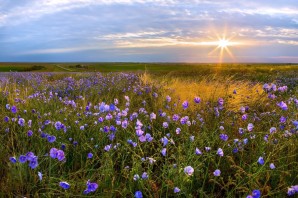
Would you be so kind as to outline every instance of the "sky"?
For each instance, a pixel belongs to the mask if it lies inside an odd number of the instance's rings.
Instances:
[[[153,0],[4,0],[0,0],[0,62],[264,62],[291,63],[298,62],[298,0],[292,0]],[[219,40],[227,40],[228,47],[218,47]]]

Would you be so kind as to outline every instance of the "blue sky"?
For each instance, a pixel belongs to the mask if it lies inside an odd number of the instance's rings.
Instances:
[[[4,62],[8,61],[13,62],[17,61],[36,62],[88,62],[105,61],[112,62],[125,61],[148,62],[219,62],[220,49],[215,50],[217,41],[224,36],[234,45],[228,47],[231,55],[224,49],[222,61],[227,62],[298,62],[298,0],[253,0],[247,1],[239,0],[139,0],[0,0],[0,61]]]

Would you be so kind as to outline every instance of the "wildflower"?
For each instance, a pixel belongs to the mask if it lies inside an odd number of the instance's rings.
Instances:
[[[150,116],[150,120],[156,119],[156,114],[155,113],[151,113]]]
[[[111,149],[112,145],[110,144],[111,145],[106,145],[104,148],[105,151],[109,151]]]
[[[189,106],[189,105],[188,101],[184,101],[182,104],[183,109],[187,109]]]
[[[260,198],[261,197],[261,193],[260,190],[253,190],[252,193],[252,197],[255,198]]]
[[[163,144],[163,146],[166,146],[168,144],[168,140],[167,137],[163,137],[162,139],[161,137],[161,141]]]
[[[166,96],[166,101],[169,102],[171,101],[171,97],[170,96]]]
[[[224,141],[227,141],[228,139],[228,135],[226,134],[220,134],[220,139]]]
[[[243,121],[248,119],[246,118],[248,117],[247,114],[243,114],[245,115],[242,115],[242,119]]]
[[[161,152],[162,155],[165,156],[166,156],[167,149],[165,148],[163,148]]]
[[[6,104],[6,109],[9,110],[10,110],[11,106],[10,108],[10,104]]]
[[[136,191],[134,197],[137,198],[143,198],[142,192],[140,191]]]
[[[195,137],[194,136],[190,136],[190,141],[193,142]]]
[[[64,182],[60,182],[59,185],[61,187],[66,190],[70,188],[70,184],[66,182],[62,181]]]
[[[200,97],[195,97],[194,100],[195,103],[198,104],[202,101],[201,100]]]
[[[285,123],[287,119],[285,118],[287,117],[281,116],[280,121],[281,123]]]
[[[250,132],[253,130],[254,126],[252,123],[249,123],[247,127],[247,130]]]
[[[218,147],[217,154],[222,157],[223,155],[224,157],[224,153],[222,149],[220,147],[219,149]]]
[[[213,172],[214,176],[218,177],[219,175],[220,177],[221,171],[218,169],[217,169]]]
[[[19,160],[20,163],[25,163],[27,161],[27,157],[24,155],[20,155]]]
[[[184,168],[184,173],[190,176],[193,175],[194,171],[194,169],[190,166],[188,166]]]
[[[148,174],[145,172],[143,172],[142,177],[143,181],[144,180],[148,179]]]
[[[264,160],[263,157],[259,157],[258,162],[261,166],[262,165],[264,164]]]
[[[163,128],[168,128],[169,124],[167,122],[163,122]]]
[[[133,178],[134,181],[136,181],[140,179],[140,176],[137,174],[135,174]]]
[[[54,159],[57,157],[57,153],[58,149],[54,148],[51,148],[50,151],[50,157]]]
[[[9,159],[14,165],[17,161],[15,157],[10,157]]]
[[[12,106],[11,108],[11,112],[15,114],[16,112],[17,114],[17,107],[16,106]]]
[[[23,118],[19,118],[18,123],[20,126],[24,127],[25,125],[25,120]]]
[[[276,104],[283,110],[287,110],[288,109],[287,104],[282,101],[281,102]]]
[[[180,128],[176,128],[176,133],[177,135],[180,134],[181,130]]]
[[[290,196],[294,195],[294,194],[298,193],[298,185],[294,185],[296,186],[292,186],[288,188],[288,190],[287,194]]]
[[[56,137],[54,136],[49,136],[51,135],[47,136],[47,138],[48,142],[52,143],[56,141]]]
[[[58,122],[55,122],[55,126],[56,130],[58,130],[62,129],[62,124],[59,120]]]
[[[174,188],[174,193],[179,193],[180,191],[181,190],[177,187]]]
[[[270,130],[270,132],[271,134],[276,132],[276,128],[275,127],[271,127]]]
[[[35,169],[38,165],[38,157],[36,156],[29,162],[29,166],[33,169]]]
[[[96,183],[91,183],[89,179],[86,184],[87,186],[87,188],[84,192],[84,194],[88,194],[88,193],[96,191],[97,187],[98,189],[98,184]]]
[[[219,98],[218,100],[218,104],[219,106],[223,106],[224,104],[224,99],[223,98]]]
[[[43,176],[41,172],[38,172],[38,176],[40,181],[42,180],[42,176]]]
[[[93,155],[92,153],[88,153],[87,157],[90,159],[94,156]]]
[[[275,163],[270,163],[269,167],[271,168],[269,169],[275,169],[276,168],[274,164]]]
[[[27,134],[30,138],[33,134],[32,130],[29,130],[27,133]]]
[[[201,155],[202,153],[200,149],[196,148],[195,151],[196,156],[197,155]]]

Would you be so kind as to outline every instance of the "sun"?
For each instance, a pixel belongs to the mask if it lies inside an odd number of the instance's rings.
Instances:
[[[222,48],[226,48],[230,45],[229,40],[224,39],[220,39],[218,42],[218,47]]]

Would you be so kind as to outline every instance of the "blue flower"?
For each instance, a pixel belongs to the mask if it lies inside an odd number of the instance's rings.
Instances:
[[[165,156],[166,156],[167,149],[165,148],[163,148],[161,152],[162,155]]]
[[[142,192],[140,191],[136,191],[134,197],[137,198],[143,198]]]
[[[144,180],[148,179],[148,174],[145,172],[143,172],[142,177],[143,181]]]
[[[195,154],[198,155],[202,155],[202,153],[200,149],[196,148],[195,150]]]
[[[261,165],[265,164],[264,163],[264,161],[263,157],[259,157],[258,159],[258,163]]]
[[[252,123],[249,123],[247,127],[247,130],[250,132],[253,130],[254,126]]]
[[[14,165],[17,161],[15,157],[10,157],[9,159]]]
[[[50,157],[54,159],[57,157],[57,153],[58,149],[54,148],[51,148],[50,151]]]
[[[260,198],[261,197],[261,193],[260,190],[253,190],[252,193],[252,197],[255,198]]]
[[[189,106],[189,105],[188,101],[184,101],[182,104],[183,109],[187,109]]]
[[[214,176],[218,177],[219,175],[220,177],[221,171],[218,169],[217,169],[213,172]]]
[[[54,136],[48,135],[47,138],[48,142],[52,143],[56,141],[56,137]]]
[[[92,153],[88,153],[87,157],[90,159],[94,156],[93,155]]]
[[[193,175],[194,171],[194,169],[190,166],[188,166],[184,168],[184,173],[190,176]]]
[[[181,190],[177,187],[174,188],[174,193],[179,193],[180,191]]]
[[[64,181],[62,182],[61,183],[60,181],[59,186],[66,190],[70,188],[70,184]]]
[[[217,154],[222,157],[223,155],[224,157],[224,153],[222,149],[220,147],[219,149],[218,147]]]
[[[228,139],[228,135],[226,134],[220,134],[220,139],[224,141],[227,141]]]
[[[25,163],[27,161],[27,157],[24,155],[20,155],[19,160],[20,163]]]
[[[38,157],[36,156],[29,162],[29,166],[33,169],[35,169],[38,165]]]
[[[86,184],[87,186],[87,188],[84,192],[84,194],[88,194],[88,193],[96,191],[97,187],[98,189],[98,184],[96,183],[91,183],[89,179]]]
[[[275,163],[270,163],[269,167],[271,168],[269,169],[275,169],[276,168],[274,164]]]
[[[15,114],[16,112],[17,114],[17,107],[16,106],[12,106],[11,108],[11,112]]]

